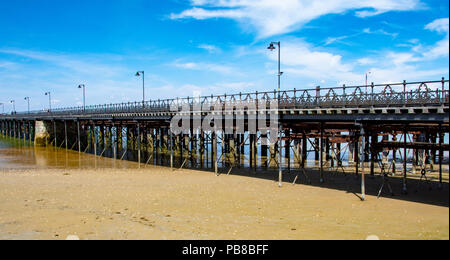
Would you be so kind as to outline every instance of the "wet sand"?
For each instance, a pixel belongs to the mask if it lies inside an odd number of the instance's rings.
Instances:
[[[192,239],[196,240],[225,239],[364,239],[370,235],[376,235],[382,239],[449,239],[449,207],[430,204],[386,197],[379,199],[369,195],[366,202],[361,202],[354,194],[343,190],[303,184],[293,185],[286,182],[281,189],[270,179],[231,175],[216,176],[210,172],[190,170],[171,171],[167,168],[152,166],[145,169],[99,169],[95,170],[71,169],[24,169],[0,170],[0,239],[64,239],[69,235],[76,235],[83,239]],[[443,195],[448,197],[448,189]]]

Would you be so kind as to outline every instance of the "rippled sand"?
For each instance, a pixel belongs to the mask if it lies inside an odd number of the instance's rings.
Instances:
[[[449,239],[449,207],[409,201],[398,198],[380,198],[369,196],[367,202],[362,202],[353,194],[342,190],[309,185],[292,185],[287,183],[280,189],[273,180],[232,175],[216,177],[212,172],[185,170],[173,172],[168,168],[151,167],[144,169],[114,169],[84,170],[70,169],[0,170],[0,239],[64,239],[69,235],[76,235],[83,239],[364,239],[370,235],[376,235],[382,239]],[[448,197],[448,189],[443,195]]]

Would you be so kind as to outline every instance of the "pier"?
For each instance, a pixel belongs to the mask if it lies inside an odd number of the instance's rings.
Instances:
[[[36,111],[0,115],[0,131],[3,136],[21,139],[25,142],[86,152],[119,160],[134,160],[142,167],[157,162],[173,169],[191,167],[209,170],[217,175],[232,174],[233,170],[244,168],[255,171],[262,168],[278,169],[278,174],[274,176],[281,188],[286,173],[295,175],[294,183],[301,179],[308,181],[307,158],[313,156],[316,162],[321,182],[327,182],[323,172],[328,169],[345,173],[344,166],[354,168],[353,174],[361,179],[361,199],[365,199],[365,176],[380,173],[386,181],[393,174],[402,175],[402,193],[407,194],[410,171],[419,172],[425,180],[429,169],[436,169],[439,173],[439,185],[443,183],[444,152],[449,151],[449,145],[444,136],[449,134],[449,80],[442,79],[437,81],[417,82],[408,82],[327,88],[300,89],[191,97],[128,103],[98,105],[83,107],[60,108],[46,111]]]

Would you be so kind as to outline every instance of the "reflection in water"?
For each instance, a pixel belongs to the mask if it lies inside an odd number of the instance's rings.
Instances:
[[[114,154],[112,147],[106,147],[98,146],[97,154],[103,156],[93,156],[94,150],[92,147],[87,147],[86,153],[80,153],[77,151],[51,147],[36,147],[27,141],[8,137],[0,137],[0,169],[35,168],[87,169],[98,168],[139,168],[137,152],[125,149],[117,151],[118,158],[123,158],[118,160],[111,159]],[[210,154],[203,156],[203,160],[198,154],[194,155],[194,159],[186,160],[186,155],[179,155],[174,155],[174,167],[179,167],[182,165],[187,168],[208,169],[214,169],[214,164]],[[141,151],[141,168],[148,164],[170,166],[170,155],[166,153],[152,152]],[[291,149],[288,157],[283,156],[282,161],[283,167],[287,168],[288,163],[294,168],[299,166],[300,162]],[[318,168],[318,161],[316,161],[312,146],[308,145],[308,151],[306,167]],[[266,162],[269,161],[269,167],[277,167],[274,160],[261,156],[261,151],[259,150],[257,160],[258,164],[258,168],[265,168]],[[249,147],[245,147],[245,152],[240,157],[238,164],[246,168],[250,167]],[[221,157],[223,147],[218,144],[217,151],[219,156],[218,165],[219,168],[226,168],[231,166],[223,155]],[[348,161],[348,148],[342,147],[342,167],[352,167],[353,164]],[[444,152],[444,162],[448,162],[448,152]],[[206,151],[212,151],[211,143],[206,147]],[[445,143],[448,143],[448,136],[446,135]],[[392,159],[391,153],[388,158]],[[128,143],[124,140],[124,144]]]
[[[36,147],[33,145],[18,139],[0,137],[0,169],[19,169],[42,168],[78,169],[91,168],[138,168],[138,164],[134,162],[114,160],[107,158],[84,153],[79,153],[75,151],[50,147]]]

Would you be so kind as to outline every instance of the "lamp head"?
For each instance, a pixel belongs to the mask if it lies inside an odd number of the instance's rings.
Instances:
[[[272,51],[276,49],[273,43],[270,43],[270,46],[267,48]]]
[[[138,71],[135,76],[137,77],[141,76],[141,74],[145,73],[142,71]]]

